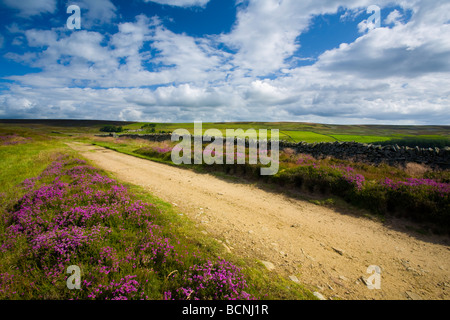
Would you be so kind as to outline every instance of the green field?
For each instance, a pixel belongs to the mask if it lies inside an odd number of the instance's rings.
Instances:
[[[450,140],[450,126],[393,126],[371,125],[332,125],[301,123],[290,123],[286,122],[278,123],[234,122],[232,123],[204,123],[202,127],[204,134],[206,130],[214,128],[221,130],[225,137],[226,129],[255,129],[258,134],[258,129],[278,129],[280,139],[295,142],[306,142],[310,143],[319,142],[348,142],[353,141],[363,143],[376,143],[388,141],[394,139],[410,138],[431,140],[436,139],[443,139]],[[194,123],[156,123],[155,132],[172,132],[179,128],[188,129],[193,135],[194,131]],[[134,123],[123,126],[124,129],[136,130],[141,128],[146,123]],[[271,137],[269,130],[268,132],[269,137]],[[144,131],[139,133],[149,133]]]
[[[353,141],[363,143],[388,142],[392,140],[411,138],[428,141],[437,140],[435,139],[450,141],[450,126],[403,126],[381,125],[336,125],[305,123],[277,122],[232,122],[228,123],[202,123],[203,134],[207,129],[218,129],[226,136],[226,129],[255,129],[258,134],[258,129],[278,129],[280,133],[280,139],[295,142],[303,141],[310,143],[316,142]],[[125,134],[128,130],[138,130],[148,122],[141,122],[99,121],[77,120],[0,120],[0,125],[4,130],[16,128],[25,128],[38,133],[44,133],[56,138],[69,137],[80,137],[86,135],[101,134],[100,129],[106,125],[122,126]],[[164,132],[172,132],[178,129],[185,129],[194,134],[194,123],[155,123],[155,133]],[[150,133],[149,128],[136,134]],[[271,137],[268,130],[269,139]]]

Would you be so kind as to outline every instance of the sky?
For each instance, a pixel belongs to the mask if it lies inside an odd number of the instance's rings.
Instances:
[[[177,0],[0,0],[0,119],[84,119],[165,122],[289,121],[348,124],[450,125],[450,0]],[[80,7],[79,29],[70,24],[76,16],[76,12],[67,10],[72,4]]]

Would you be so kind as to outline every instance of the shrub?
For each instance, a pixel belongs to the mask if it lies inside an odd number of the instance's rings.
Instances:
[[[195,265],[186,270],[182,276],[181,280],[182,286],[175,289],[169,290],[164,293],[164,297],[168,300],[172,299],[179,300],[236,300],[234,299],[244,300],[255,299],[251,295],[244,291],[248,287],[239,268],[237,268],[225,260],[219,260],[216,264],[209,261],[201,265]],[[173,274],[171,278],[176,279],[177,274]]]
[[[102,132],[106,132],[113,133],[113,132],[118,133],[123,132],[123,127],[119,126],[109,125],[107,125],[100,128],[101,133]]]

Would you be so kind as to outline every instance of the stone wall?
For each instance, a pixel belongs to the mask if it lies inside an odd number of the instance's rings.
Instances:
[[[336,158],[375,164],[386,163],[392,165],[403,165],[410,162],[424,164],[433,168],[450,169],[450,147],[442,149],[434,148],[420,148],[418,147],[412,148],[395,145],[384,146],[352,142],[314,143],[307,143],[303,142],[295,143],[284,141],[279,141],[280,150],[288,148],[292,149],[297,153],[302,153],[309,154],[318,158],[323,158],[329,156]],[[137,138],[160,142],[164,141],[171,140],[171,134],[159,134],[129,135],[119,135],[123,137],[137,139]],[[235,138],[235,144],[237,144],[241,139]],[[244,143],[248,146],[249,142],[247,138]],[[106,136],[118,136],[113,133]],[[270,147],[270,141],[268,141],[268,150]]]
[[[391,165],[403,165],[410,162],[425,164],[433,168],[437,168],[446,169],[450,168],[450,148],[441,149],[435,148],[418,148],[400,147],[397,145],[384,146],[351,142],[336,142],[332,143],[314,143],[310,144],[306,143],[279,143],[285,148],[292,148],[298,153],[305,153],[317,157],[322,157],[331,156],[340,159],[346,159],[376,164],[384,162]]]

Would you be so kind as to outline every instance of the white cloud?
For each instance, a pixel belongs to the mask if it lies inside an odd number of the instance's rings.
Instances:
[[[336,49],[328,51],[321,55],[317,64],[319,68],[328,71],[356,74],[363,78],[377,78],[404,77],[408,78],[421,76],[429,74],[444,73],[450,73],[450,38],[441,36],[450,32],[450,25],[444,24],[440,21],[429,21],[425,24],[413,16],[407,24],[403,24],[398,21],[393,28],[377,28],[362,36],[349,45],[342,45]],[[446,10],[445,6],[434,8],[435,11]],[[421,7],[418,12],[420,17],[421,10],[426,9]],[[399,17],[395,13],[391,18]]]
[[[191,6],[205,7],[210,0],[143,0],[146,2],[153,2],[165,5],[175,6],[184,7],[193,7]]]
[[[109,23],[116,17],[116,13],[117,9],[113,3],[109,0],[94,0],[96,1],[88,0],[79,0],[73,3],[79,5],[82,10],[86,10],[87,12],[81,16],[82,22],[82,29],[86,28],[88,29],[94,25]]]
[[[32,50],[22,55],[7,54],[9,58],[42,68],[43,72],[8,78],[14,82],[7,93],[0,96],[0,113],[2,117],[21,117],[86,118],[161,121],[191,121],[199,119],[206,121],[315,121],[335,123],[449,123],[448,107],[450,103],[450,38],[443,36],[449,33],[448,16],[441,13],[450,11],[447,1],[412,0],[407,5],[402,1],[379,1],[378,5],[383,8],[388,2],[412,11],[412,18],[406,23],[398,11],[392,11],[384,22],[390,25],[363,33],[356,41],[322,53],[313,65],[301,67],[289,65],[295,51],[303,49],[297,38],[310,27],[311,19],[314,15],[337,13],[340,6],[347,10],[342,19],[354,19],[373,2],[361,0],[300,1],[250,0],[239,8],[237,19],[231,33],[201,38],[175,33],[164,26],[161,20],[140,15],[132,22],[119,23],[117,33],[107,36],[97,32],[83,30],[68,34],[59,29],[45,30],[30,30],[22,32]],[[220,49],[223,44],[234,49],[233,53]],[[114,19],[114,14],[104,20]]]
[[[371,5],[374,0],[354,0],[346,1],[332,0],[328,1],[306,0],[299,1],[295,0],[247,0],[248,5],[239,8],[236,22],[231,33],[222,35],[221,41],[237,51],[233,59],[235,65],[242,69],[246,70],[248,75],[257,76],[265,76],[284,68],[289,67],[287,61],[301,46],[297,39],[303,32],[307,31],[313,16],[324,14],[335,14],[341,7],[356,12]],[[391,2],[387,0],[379,0],[379,6]]]
[[[118,116],[119,120],[126,121],[140,121],[138,120],[142,119],[142,112],[135,107],[129,107],[120,111],[120,112]]]
[[[0,33],[0,50],[3,46],[4,42],[4,38]]]
[[[19,37],[15,37],[12,42],[12,45],[17,46],[22,46],[24,43],[24,37],[22,36],[17,36]]]
[[[54,13],[56,10],[56,0],[19,0],[21,1],[15,0],[3,0],[3,4],[11,8],[19,11],[19,15],[25,17],[29,17],[46,13]]]
[[[169,70],[174,77],[173,81],[180,82],[184,82],[191,81],[196,83],[213,81],[223,78],[224,74],[229,67],[226,63],[229,54],[214,49],[212,40],[196,38],[182,34],[176,34],[162,27],[157,27],[152,38],[152,47],[158,52],[152,61],[161,72]]]
[[[295,41],[302,29],[307,27],[308,21],[308,17],[298,13],[290,7],[290,1],[285,1],[281,2],[268,0],[262,0],[260,1],[250,1],[248,6],[238,12],[237,22],[230,34],[223,35],[221,40],[229,46],[237,51],[233,58],[233,63],[249,73],[253,75],[265,75],[275,71],[286,66],[285,59],[293,54],[299,47]]]
[[[143,15],[139,15],[134,22],[122,23],[118,25],[118,32],[110,36],[109,42],[105,44],[105,36],[99,33],[83,30],[67,34],[59,30],[26,30],[25,35],[29,46],[39,48],[46,48],[37,54],[31,52],[20,55],[10,53],[6,55],[9,59],[43,69],[43,73],[21,76],[15,76],[8,78],[29,85],[51,86],[59,81],[66,84],[102,87],[136,87],[163,84],[192,82],[205,84],[222,79],[229,66],[225,63],[229,54],[214,49],[212,44],[213,40],[196,38],[181,34],[176,34],[162,27],[158,19],[150,19]],[[155,52],[153,56],[143,49],[145,43],[153,48]],[[56,81],[41,81],[45,76]]]
[[[401,19],[403,18],[402,14],[397,10],[394,10],[388,15],[384,22],[386,25],[390,25],[392,24],[396,25],[400,23],[401,23]]]
[[[362,10],[358,8],[354,8],[356,9],[347,9],[345,12],[345,13],[340,16],[340,21],[355,21],[355,19],[361,15],[366,12],[366,10]]]

